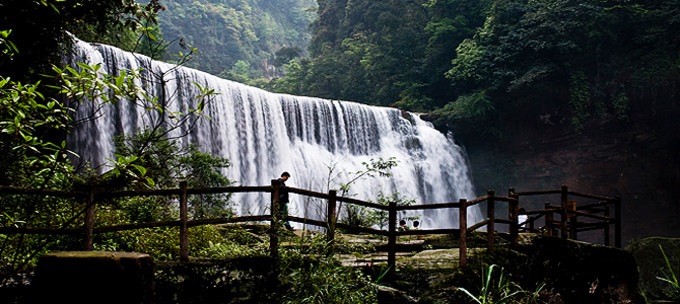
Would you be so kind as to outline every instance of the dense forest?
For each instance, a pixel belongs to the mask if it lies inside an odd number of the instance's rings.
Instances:
[[[52,34],[58,28],[66,29],[85,40],[102,42],[196,68],[222,77],[247,83],[277,92],[356,101],[376,105],[388,105],[411,111],[431,113],[430,118],[443,130],[455,129],[458,139],[468,142],[480,137],[499,139],[508,138],[508,125],[557,126],[578,131],[606,122],[625,122],[636,114],[662,121],[677,110],[680,11],[677,0],[652,1],[464,0],[392,0],[386,1],[310,0],[269,1],[257,0],[187,1],[167,0],[158,2],[158,25],[151,21],[135,31],[120,26],[128,22],[123,14],[143,14],[131,10],[105,17],[109,4],[99,4],[95,12],[73,23],[36,10],[45,18],[21,20],[9,15],[5,23],[23,25],[14,30],[14,43],[27,46],[3,67],[12,73],[25,75],[26,67],[39,71],[40,62],[55,61],[60,54],[54,42],[62,36]],[[117,22],[99,22],[104,17]]]
[[[286,77],[276,81],[274,89],[290,93],[359,101],[379,105],[391,105],[407,110],[437,113],[436,121],[440,127],[465,126],[457,133],[470,139],[476,135],[460,133],[469,130],[501,139],[508,121],[525,122],[548,125],[559,124],[579,131],[594,122],[629,119],[632,114],[639,111],[659,115],[677,109],[680,12],[678,1],[539,1],[507,0],[485,1],[451,0],[412,1],[406,0],[376,1],[340,1],[319,1],[318,18],[312,25],[313,35],[309,60],[297,59],[288,65]]]
[[[164,39],[169,42],[176,41],[181,43],[171,43],[166,51],[170,54],[186,53],[186,44],[196,48],[197,52],[191,61],[187,62],[186,66],[197,68],[215,75],[244,82],[248,79],[281,75],[282,70],[277,72],[277,52],[280,57],[292,52],[292,56],[302,56],[310,39],[308,28],[314,17],[315,2],[311,0],[293,0],[279,1],[257,0],[200,0],[193,1],[167,0],[162,2],[166,9],[159,14],[159,26]],[[165,59],[172,61],[172,57],[166,55]]]
[[[664,121],[677,110],[678,60],[680,13],[677,0],[653,1],[420,0],[359,1],[345,0],[300,0],[278,1],[251,0],[191,1],[166,0],[159,2],[163,9],[158,12],[158,24],[150,23],[146,29],[159,41],[139,40],[139,31],[119,30],[110,25],[69,25],[69,30],[85,40],[104,42],[173,62],[178,62],[216,75],[278,92],[360,102],[425,113],[442,130],[455,130],[458,140],[468,143],[483,138],[507,140],[522,127],[558,127],[579,132],[608,122],[621,123],[636,115]]]

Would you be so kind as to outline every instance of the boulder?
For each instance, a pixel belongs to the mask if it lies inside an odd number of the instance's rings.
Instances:
[[[636,261],[640,277],[639,286],[649,300],[654,301],[663,301],[674,300],[676,304],[680,298],[680,289],[661,279],[669,275],[675,274],[676,276],[680,275],[680,238],[649,237],[631,242],[626,248],[632,255]]]
[[[528,278],[537,283],[546,283],[545,290],[551,293],[555,303],[645,303],[638,293],[638,273],[635,260],[631,254],[623,249],[551,237],[542,236],[534,239],[529,243],[519,248],[528,258],[523,277]]]
[[[36,270],[34,284],[35,292],[33,296],[34,303],[127,303],[131,304],[144,303],[153,303],[154,269],[153,259],[147,254],[119,252],[75,251],[73,252],[59,252],[44,255],[40,257]]]

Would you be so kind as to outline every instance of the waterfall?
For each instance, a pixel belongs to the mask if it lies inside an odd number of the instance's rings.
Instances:
[[[416,204],[453,202],[463,198],[471,199],[475,197],[462,150],[453,141],[414,114],[391,108],[364,105],[359,103],[273,93],[239,83],[219,78],[200,71],[153,60],[145,56],[126,52],[107,45],[86,43],[77,39],[71,61],[102,65],[101,71],[115,76],[122,70],[142,69],[140,83],[150,95],[158,97],[171,111],[185,112],[197,104],[195,96],[200,93],[195,83],[219,92],[205,105],[204,112],[210,119],[201,119],[193,128],[173,131],[187,135],[180,139],[183,144],[194,144],[202,151],[228,159],[233,165],[223,173],[230,179],[243,186],[268,185],[284,171],[291,173],[287,186],[325,192],[351,180],[354,172],[364,169],[362,163],[374,159],[395,157],[399,164],[391,170],[392,176],[364,178],[351,185],[350,192],[357,199],[376,201],[379,190],[389,195],[395,192],[408,199],[414,199]],[[133,134],[154,118],[144,108],[131,102],[121,102],[102,108],[98,119],[81,125],[69,135],[68,143],[84,160],[95,166],[106,163],[106,158],[114,158],[112,139],[119,134]],[[421,228],[458,228],[458,211],[448,209],[434,209],[420,214]],[[263,214],[268,208],[268,195],[240,194],[232,196],[240,215]],[[303,197],[292,194],[289,209],[292,216],[322,218],[321,203],[315,203]],[[469,208],[469,224],[483,219],[477,207]],[[81,105],[77,114],[84,117],[99,110],[90,105]],[[329,183],[329,168],[333,169],[334,176]]]

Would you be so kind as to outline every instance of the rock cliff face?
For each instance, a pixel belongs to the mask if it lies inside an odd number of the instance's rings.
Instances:
[[[652,120],[647,117],[638,117],[626,122],[603,122],[586,127],[583,131],[577,132],[563,125],[557,125],[548,120],[537,118],[535,122],[524,123],[506,131],[507,137],[500,143],[487,144],[478,139],[465,144],[477,194],[483,194],[490,188],[501,194],[505,194],[508,188],[513,187],[518,191],[559,189],[561,185],[567,185],[570,190],[613,197],[618,195],[622,200],[622,237],[624,247],[630,240],[650,236],[661,236],[676,237],[680,236],[680,184],[680,123],[672,119]],[[583,240],[598,241],[599,235],[583,235]],[[535,203],[529,208],[538,208],[539,203]]]

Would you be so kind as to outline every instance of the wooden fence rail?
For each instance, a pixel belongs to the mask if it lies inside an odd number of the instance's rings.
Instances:
[[[353,232],[359,232],[385,236],[388,238],[388,266],[394,268],[396,264],[396,244],[398,236],[442,234],[459,234],[460,266],[466,265],[467,259],[467,235],[471,232],[486,227],[487,241],[487,248],[493,251],[495,243],[496,224],[507,224],[512,246],[518,245],[519,231],[537,232],[536,223],[542,220],[544,225],[540,228],[548,235],[554,235],[559,229],[561,237],[576,239],[578,232],[599,229],[603,229],[605,245],[609,245],[610,225],[614,225],[615,247],[621,247],[621,201],[618,197],[612,198],[569,191],[565,185],[559,190],[516,192],[511,188],[506,196],[497,196],[492,189],[484,196],[471,200],[461,199],[457,202],[420,205],[399,206],[395,201],[384,205],[338,196],[336,191],[332,190],[327,193],[320,193],[298,188],[287,188],[288,192],[321,199],[327,202],[326,221],[289,216],[286,220],[325,228],[329,247],[332,252],[336,229],[340,228]],[[270,256],[277,258],[279,249],[278,232],[282,217],[279,213],[278,203],[279,184],[272,180],[271,186],[219,187],[196,189],[188,189],[186,182],[181,182],[176,189],[133,191],[68,191],[33,189],[0,186],[0,195],[40,195],[79,199],[85,202],[85,208],[60,227],[56,228],[34,227],[0,227],[0,234],[83,235],[83,249],[93,250],[93,235],[101,233],[159,227],[179,227],[180,251],[180,261],[188,261],[188,228],[197,226],[244,222],[270,221]],[[108,198],[133,197],[139,196],[177,196],[179,200],[179,220],[153,222],[96,227],[96,206]],[[237,192],[267,192],[271,194],[270,214],[224,218],[188,220],[188,196],[198,194],[239,193]],[[445,209],[459,209],[459,226],[455,228],[416,230],[397,230],[397,216],[399,211],[416,210]],[[355,226],[339,223],[337,206],[339,202],[388,211],[388,230]],[[560,194],[560,205],[545,204],[544,209],[536,210],[519,209],[520,197]],[[468,223],[468,208],[486,202],[486,218],[476,223]],[[577,206],[575,202],[568,200],[569,196],[589,199],[600,200],[596,203]],[[498,203],[507,203],[507,218],[499,218],[496,214]],[[84,219],[82,228],[68,228],[80,215]],[[577,222],[579,218],[588,218],[592,222]],[[526,220],[519,222],[519,215],[527,216]],[[615,215],[610,217],[610,209],[613,205]],[[560,221],[554,221],[556,213],[559,217]]]

